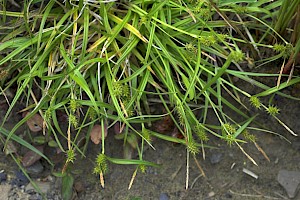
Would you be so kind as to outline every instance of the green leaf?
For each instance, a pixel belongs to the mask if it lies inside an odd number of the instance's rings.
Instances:
[[[189,79],[183,74],[181,74],[181,79],[182,77],[183,82],[187,89],[189,89],[188,93],[189,97],[189,100],[192,100],[195,96],[195,88],[190,86],[192,85],[191,84]]]
[[[127,142],[129,143],[132,148],[136,149],[138,145],[138,141],[136,135],[133,133],[132,133],[128,135],[127,138]]]
[[[69,67],[71,70],[69,73],[69,75],[86,93],[90,99],[97,113],[99,113],[99,109],[97,105],[94,97],[91,91],[90,90],[88,85],[84,77],[80,72],[78,68],[77,69],[71,60],[67,55],[66,51],[65,51],[63,43],[61,43],[60,47],[60,51],[63,57],[67,63]]]
[[[70,200],[72,198],[73,188],[74,179],[72,175],[68,173],[67,175],[62,177],[62,186],[61,190],[62,194],[62,199],[65,200]]]
[[[256,0],[219,0],[218,6],[222,6],[235,4],[244,3],[254,3],[258,1]]]
[[[52,172],[52,174],[56,177],[60,177],[61,178],[67,175],[65,174],[67,173],[57,172]]]
[[[238,135],[242,133],[254,119],[255,119],[256,115],[252,117],[247,120],[234,134],[234,138],[238,137]]]
[[[37,136],[35,137],[34,137],[33,141],[35,142],[33,143],[40,144],[44,144],[46,142],[46,138],[43,136]]]
[[[48,146],[52,147],[56,147],[54,148],[58,147],[58,145],[54,140],[52,140],[48,142]]]
[[[155,167],[159,167],[160,165],[150,162],[142,160],[125,159],[112,158],[108,157],[107,156],[107,160],[108,160],[113,163],[115,164],[128,165],[143,165]]]

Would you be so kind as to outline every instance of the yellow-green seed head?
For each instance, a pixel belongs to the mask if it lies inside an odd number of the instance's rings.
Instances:
[[[285,45],[281,44],[274,44],[273,49],[274,51],[280,53],[284,51],[285,51]]]
[[[75,157],[76,155],[73,149],[69,149],[68,151],[67,149],[66,155],[67,153],[67,158],[66,162],[69,162],[74,163],[74,161],[76,158]]]
[[[70,102],[70,109],[72,113],[75,113],[77,109],[78,106],[76,100],[75,99],[71,99]]]
[[[232,51],[230,54],[230,55],[235,62],[240,62],[244,60],[244,53],[242,51],[238,50],[236,51]]]
[[[123,91],[123,85],[121,83],[117,82],[116,81],[113,85],[113,89],[114,95],[118,98],[122,96],[123,94],[122,95]]]
[[[227,143],[230,147],[231,146],[235,140],[235,139],[233,135],[226,135],[226,137],[225,135],[223,139],[227,142]]]
[[[51,115],[52,111],[51,108],[48,108],[45,112],[44,117],[46,121],[49,121],[51,119],[52,115],[52,113]]]
[[[142,134],[142,135],[145,139],[146,140],[150,143],[152,142],[152,139],[148,129],[144,128],[143,127]]]
[[[194,155],[199,153],[200,149],[199,151],[199,148],[196,143],[194,139],[192,138],[191,138],[187,145],[187,148],[190,153],[194,154]]]
[[[271,116],[275,116],[275,115],[279,114],[280,109],[275,106],[271,105],[270,104],[268,108],[266,108],[267,113],[271,115]]]
[[[256,138],[257,139],[255,135],[249,133],[249,132],[246,128],[241,134],[243,135],[245,139],[251,141],[252,142],[256,142]]]
[[[94,108],[90,107],[89,114],[89,118],[92,120],[96,119],[97,114]]]
[[[273,47],[274,51],[278,53],[282,53],[282,56],[285,58],[289,58],[292,53],[293,53],[294,49],[293,45],[289,43],[285,45],[281,44],[275,44]]]
[[[203,127],[199,124],[197,124],[194,129],[195,133],[199,139],[205,142],[207,142],[209,139],[206,132],[205,131]]]
[[[222,129],[222,133],[223,137],[225,135],[230,135],[235,133],[236,131],[236,129],[234,125],[227,123],[225,124],[223,124]]]
[[[214,37],[216,36],[211,35],[209,36],[201,36],[199,40],[201,44],[202,44],[209,47],[210,46],[211,46],[217,42],[216,38]]]
[[[69,115],[69,120],[71,124],[74,128],[77,128],[78,124],[78,120],[76,116],[72,114]]]
[[[240,14],[244,13],[247,13],[248,10],[247,7],[243,6],[237,6],[233,9],[238,13],[242,13]]]
[[[139,170],[143,173],[145,173],[147,168],[147,166],[142,164],[140,165],[139,166]]]
[[[251,96],[250,99],[250,104],[254,107],[258,109],[262,108],[261,107],[261,103],[259,99],[257,99],[259,98],[255,96]]]
[[[96,168],[95,166],[94,170],[96,169],[97,172],[102,172],[104,175],[108,170],[108,168],[107,159],[105,155],[106,154],[98,154],[97,158],[96,159]]]

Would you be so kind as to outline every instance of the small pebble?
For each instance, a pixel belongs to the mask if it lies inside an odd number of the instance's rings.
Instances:
[[[212,192],[209,192],[208,196],[209,198],[215,196],[215,192],[211,191]]]
[[[42,200],[43,199],[41,195],[37,193],[35,194],[30,196],[29,199],[30,200]]]
[[[146,169],[146,173],[149,174],[157,175],[158,174],[156,169],[152,167],[147,167]]]
[[[0,175],[0,183],[5,182],[7,179],[7,174],[3,172],[1,172]]]
[[[210,162],[213,164],[217,164],[218,163],[222,160],[223,154],[221,153],[216,153],[212,154],[209,158],[210,158]]]
[[[159,197],[159,200],[169,200],[169,195],[165,193],[161,193]]]

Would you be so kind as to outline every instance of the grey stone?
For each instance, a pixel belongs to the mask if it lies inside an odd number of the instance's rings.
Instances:
[[[39,194],[36,193],[36,194],[31,195],[28,200],[43,200],[43,197]]]
[[[50,193],[51,188],[51,184],[52,183],[48,182],[35,181],[36,184],[40,189],[42,193],[47,194],[49,191]],[[35,191],[35,190],[31,183],[30,183],[26,186],[25,191],[28,192],[29,192],[33,190]]]
[[[164,193],[161,193],[159,197],[159,200],[169,200],[169,198],[168,194]]]
[[[9,193],[11,189],[11,185],[5,185],[7,184],[3,185],[0,185],[0,199],[8,199],[9,197]]]
[[[280,184],[286,191],[289,197],[290,198],[294,198],[296,195],[298,191],[300,182],[300,172],[296,171],[280,170],[277,177],[277,180]]]
[[[44,168],[42,164],[40,164],[42,163],[38,161],[36,162],[30,166],[26,168],[27,172],[32,175],[40,175],[41,172],[43,172]]]
[[[218,163],[222,160],[223,154],[221,153],[214,153],[208,158],[210,158],[210,162],[213,164],[217,164]]]

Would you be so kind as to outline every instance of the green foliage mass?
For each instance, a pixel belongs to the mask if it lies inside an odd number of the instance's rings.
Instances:
[[[12,11],[6,8],[6,4],[2,1],[0,14],[2,22],[0,41],[0,83],[1,95],[7,99],[9,106],[0,130],[5,141],[13,139],[36,151],[30,144],[26,143],[15,135],[16,130],[37,112],[45,119],[45,129],[67,156],[67,162],[75,162],[75,152],[84,155],[86,149],[81,149],[77,144],[84,127],[92,128],[95,123],[100,123],[102,128],[121,122],[125,132],[122,138],[125,143],[134,138],[135,149],[139,152],[139,160],[113,158],[105,154],[105,137],[102,137],[102,150],[95,162],[95,173],[105,173],[108,169],[108,162],[119,164],[134,164],[144,171],[147,166],[157,166],[153,163],[143,160],[143,150],[145,145],[152,145],[152,136],[186,145],[188,151],[194,155],[202,151],[211,137],[221,138],[231,145],[243,143],[243,138],[239,138],[240,133],[249,141],[255,142],[256,138],[248,129],[250,123],[255,122],[255,116],[249,116],[249,102],[243,102],[241,97],[246,97],[252,106],[259,109],[263,107],[269,114],[283,124],[277,116],[279,110],[275,105],[267,107],[260,100],[275,94],[299,100],[279,91],[300,81],[300,77],[293,76],[287,83],[283,81],[272,88],[257,81],[255,77],[279,77],[279,74],[255,73],[249,70],[253,65],[260,66],[276,60],[294,59],[300,48],[299,35],[295,35],[299,27],[295,27],[295,33],[291,39],[282,36],[286,29],[282,30],[280,24],[289,27],[288,21],[294,17],[297,10],[286,7],[288,1],[281,0],[271,1],[233,1],[193,0],[189,1],[175,0],[158,1],[152,0],[118,1],[72,1],[41,1],[25,1],[21,11]],[[167,113],[173,119],[174,125],[183,136],[183,140],[152,131],[153,122]],[[23,102],[30,113],[18,123],[8,132],[3,129],[3,125],[18,102]],[[263,91],[257,94],[249,94],[234,83],[233,77],[247,84],[252,84]],[[158,116],[150,112],[149,99],[161,102],[166,112]],[[68,115],[67,125],[68,130],[64,131],[65,124],[61,124],[58,119],[62,112]],[[209,113],[217,119],[219,125],[207,124]],[[233,118],[225,113],[225,107],[231,109],[238,117]],[[273,52],[274,56],[266,58],[261,55],[265,52]],[[6,98],[13,87],[15,91],[12,99]],[[224,93],[231,95],[236,102],[229,101]],[[292,4],[299,5],[299,1],[293,0]],[[138,130],[134,124],[143,127]],[[289,16],[283,16],[287,11]]]

